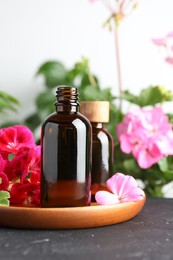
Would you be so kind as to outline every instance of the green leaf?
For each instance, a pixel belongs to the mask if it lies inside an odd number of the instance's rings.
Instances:
[[[101,101],[109,101],[111,102],[115,99],[114,98],[111,93],[111,89],[110,88],[100,89],[98,85],[92,86],[94,85],[88,85],[83,89],[79,89],[79,93],[83,92],[82,93],[82,95],[80,95],[84,98],[81,100],[91,100],[96,101],[94,100]]]
[[[97,100],[101,100],[101,98],[100,94],[101,94],[99,90],[98,86],[93,86],[90,85],[86,86],[83,92],[83,100],[90,100],[92,101]]]
[[[52,88],[58,85],[62,85],[66,84],[67,71],[65,67],[61,62],[57,61],[49,61],[47,62],[46,62],[40,66],[36,74],[36,75],[40,75],[44,77],[45,83],[48,88]]]
[[[126,100],[131,103],[136,104],[138,104],[138,97],[132,94],[127,90],[125,91],[123,91],[122,95],[122,99]]]
[[[7,198],[10,198],[10,193],[7,191],[0,191],[0,200]]]
[[[10,206],[10,203],[8,199],[2,199],[4,200],[0,200],[0,206]]]
[[[167,115],[169,119],[169,123],[173,124],[173,114],[167,114]]]
[[[14,97],[3,91],[0,91],[0,111],[2,112],[6,109],[7,109],[11,110],[16,111],[16,106],[19,105],[19,101]]]
[[[10,204],[9,200],[8,200],[10,197],[10,193],[7,191],[0,191],[0,206],[9,206]]]
[[[136,162],[134,158],[129,158],[131,159],[126,159],[123,164],[126,171],[127,172],[133,172],[134,171],[135,173],[136,166]]]
[[[89,85],[95,86],[97,85],[98,87],[98,80],[96,76],[92,74],[89,63],[89,61],[87,58],[83,57],[82,58],[80,62],[75,63],[74,68],[73,68],[68,72],[67,77],[69,83],[71,86],[71,84],[77,87],[78,87],[79,91],[82,92],[83,92],[84,88]]]
[[[173,179],[173,161],[172,156],[167,156],[169,157],[163,157],[158,163],[158,165],[162,173],[165,180],[165,182],[172,181]]]
[[[130,102],[131,103],[138,105],[141,107],[155,105],[159,103],[162,103],[166,101],[170,101],[173,100],[173,94],[171,91],[167,91],[164,86],[150,86],[150,87],[143,89],[138,96],[136,96],[130,93],[128,90],[123,92],[122,98]]]
[[[55,94],[54,94],[52,89],[47,89],[47,90],[39,94],[36,99],[37,115],[39,117],[40,121],[39,123],[44,121],[46,117],[50,114],[55,111],[54,106],[55,100],[56,102]]]
[[[141,91],[140,96],[139,94],[139,99],[140,105],[141,107],[150,105],[154,105],[158,103],[163,103],[165,101],[171,101],[173,97],[173,94],[171,97],[171,92],[166,90],[163,86],[152,86],[150,87],[145,89]]]
[[[24,122],[26,126],[30,128],[32,132],[33,131],[36,129],[34,128],[36,128],[42,123],[40,119],[39,114],[40,113],[36,112],[26,118]]]
[[[53,107],[54,107],[54,103],[56,100],[55,95],[51,89],[50,89],[46,90],[46,91],[39,94],[36,99],[36,105],[38,109],[38,111],[43,109],[47,108],[47,110],[51,110],[51,112]],[[51,109],[50,108],[51,106]]]
[[[87,74],[85,74],[81,77],[80,86],[81,88],[85,88],[87,85],[91,85],[95,86],[97,85],[98,87],[98,78],[97,80],[96,76],[92,75],[91,77],[91,75],[86,73]]]
[[[12,105],[6,100],[0,99],[0,109],[2,110],[6,108],[7,109],[13,110],[13,105]],[[15,111],[15,108],[14,109]]]
[[[160,92],[162,95],[163,101],[172,101],[173,99],[173,91],[172,93],[169,89],[168,91],[164,86],[158,86],[158,88]]]
[[[19,101],[14,97],[3,91],[0,91],[0,98],[4,98],[2,99],[7,100],[17,105],[19,104]]]
[[[88,73],[90,69],[89,66],[89,59],[88,59],[84,57],[82,57],[81,61],[75,63],[74,68],[72,71],[76,73],[76,76],[80,74],[80,75],[84,75]]]
[[[168,170],[168,164],[167,159],[168,158],[164,157],[160,160],[159,160],[158,164],[161,171],[164,172]]]

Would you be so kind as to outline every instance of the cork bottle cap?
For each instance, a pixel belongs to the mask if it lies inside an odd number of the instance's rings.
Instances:
[[[85,116],[92,122],[101,123],[105,123],[109,122],[109,102],[107,101],[81,101],[80,104],[80,112]]]

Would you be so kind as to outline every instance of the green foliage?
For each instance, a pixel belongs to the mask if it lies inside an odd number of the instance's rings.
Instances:
[[[55,95],[56,87],[59,85],[65,85],[74,86],[78,88],[79,96],[80,101],[85,100],[106,100],[110,102],[110,122],[108,128],[111,132],[115,138],[115,125],[116,121],[121,119],[123,115],[117,108],[114,103],[115,97],[112,95],[110,87],[105,88],[101,88],[98,80],[96,76],[92,74],[90,68],[88,59],[82,58],[81,62],[76,62],[72,68],[68,69],[59,61],[50,61],[46,62],[40,66],[36,74],[38,76],[43,77],[45,84],[45,89],[36,97],[35,104],[36,109],[34,113],[28,116],[25,120],[24,124],[31,128],[34,132],[36,128],[39,127],[47,116],[54,111]]]
[[[128,90],[123,92],[123,99],[128,101],[139,106],[139,107],[150,106],[157,105],[155,104],[166,102],[164,101],[169,101],[173,100],[173,93],[170,92],[172,91],[167,91],[164,86],[150,86],[150,87],[143,89],[138,96],[136,96],[130,93]]]
[[[10,193],[6,191],[0,191],[0,206],[9,206],[10,202],[9,204]]]
[[[36,74],[37,75],[43,75],[43,76],[45,80],[45,84],[48,88],[52,88],[58,85],[63,84],[66,80],[67,71],[66,70],[64,66],[61,62],[57,61],[49,61],[47,62],[46,62],[40,66]]]
[[[3,91],[0,91],[0,113],[4,113],[7,110],[17,111],[16,108],[19,104],[18,100],[12,96],[7,93]]]

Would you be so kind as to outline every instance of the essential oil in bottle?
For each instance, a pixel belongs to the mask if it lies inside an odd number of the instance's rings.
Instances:
[[[112,176],[113,172],[114,144],[112,135],[107,131],[104,124],[109,122],[109,101],[82,101],[81,104],[80,112],[87,117],[90,121],[92,125],[93,136],[92,157],[91,184],[91,190],[92,194],[91,201],[95,202],[95,193],[100,190],[107,190],[106,185],[106,181]]]
[[[79,108],[77,89],[73,87],[61,86],[58,87],[56,92],[57,102],[55,103],[56,111],[48,117],[42,125],[41,144],[41,207],[71,207],[86,206],[90,204],[91,196],[90,192],[91,180],[91,163],[92,141],[92,128],[88,119],[78,112]]]

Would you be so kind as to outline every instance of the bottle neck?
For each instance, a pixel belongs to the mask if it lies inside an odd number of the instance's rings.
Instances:
[[[78,97],[77,89],[73,87],[62,86],[58,88],[56,92],[57,93],[56,98],[57,96],[57,100],[55,104],[57,113],[74,113],[78,112],[79,108]]]
[[[55,104],[56,108],[56,112],[59,113],[75,113],[79,111],[79,105],[77,106],[71,105],[57,104],[58,103]]]
[[[105,123],[99,123],[101,122],[97,123],[99,122],[95,123],[97,122],[93,122],[91,123],[93,128],[102,129],[105,127],[104,124]]]

